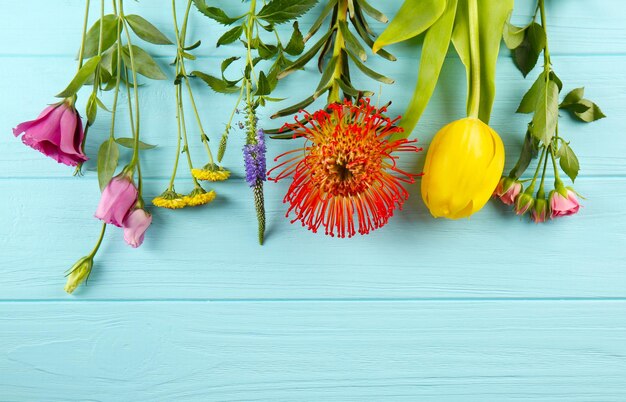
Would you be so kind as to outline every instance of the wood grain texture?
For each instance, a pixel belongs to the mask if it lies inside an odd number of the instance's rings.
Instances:
[[[608,118],[586,126],[564,115],[559,126],[580,158],[582,170],[575,187],[587,198],[579,215],[538,226],[521,220],[495,202],[467,221],[433,220],[421,202],[418,183],[410,187],[411,199],[386,227],[362,238],[339,240],[313,234],[284,218],[282,199],[288,183],[266,185],[268,232],[266,246],[257,246],[251,193],[242,180],[241,133],[233,134],[225,161],[234,179],[214,186],[219,198],[210,207],[179,211],[156,211],[144,245],[136,251],[125,245],[116,227],[108,232],[89,284],[70,297],[63,292],[64,270],[92,247],[100,225],[93,216],[99,193],[93,162],[88,162],[85,178],[71,178],[71,171],[22,145],[10,132],[19,121],[33,118],[73,75],[84,2],[72,0],[32,0],[28,5],[15,1],[2,4],[0,55],[0,277],[0,401],[88,400],[309,401],[461,400],[622,401],[626,399],[626,171],[626,27],[623,0],[548,2],[550,44],[555,68],[568,90],[585,84],[587,96],[601,105]],[[164,190],[174,151],[175,124],[171,82],[146,82],[141,102],[145,140],[160,146],[145,153],[142,163],[148,200]],[[524,81],[504,48],[498,61],[498,90],[491,123],[506,143],[508,168],[514,163],[529,116],[513,114],[538,69]],[[438,128],[465,113],[464,69],[451,51],[440,84],[414,135],[425,148]],[[399,59],[394,64],[371,55],[367,64],[397,79],[394,85],[380,87],[356,75],[357,84],[381,92],[380,103],[392,99],[391,114],[402,113],[412,94],[420,54],[413,41],[390,47]],[[203,41],[195,67],[215,73],[233,46],[211,46],[226,29],[193,14],[190,35]],[[235,98],[215,94],[195,82],[202,114],[215,144]],[[311,66],[281,83],[277,95],[299,100],[311,92],[320,74]],[[170,36],[169,3],[144,0],[125,4],[127,13],[139,12]],[[91,131],[86,152],[92,157],[109,130],[104,112]],[[147,45],[169,77],[173,48]],[[518,0],[512,22],[523,25],[532,14],[535,1]],[[425,153],[401,160],[403,167],[421,170]],[[295,142],[269,142],[271,158],[294,146]],[[374,1],[391,18],[402,1]],[[280,103],[260,112],[262,127],[274,127],[280,123],[267,119]],[[185,168],[179,169],[180,191],[192,189]],[[118,136],[126,136],[125,106],[121,106]],[[198,165],[206,163],[197,142],[190,151]],[[301,28],[307,30],[316,12],[302,19]],[[241,1],[222,1],[232,10],[242,7]]]
[[[3,303],[0,307],[1,342],[5,352],[0,362],[1,379],[2,400],[94,400],[303,401],[460,400],[623,401],[626,397],[624,374],[626,367],[626,301],[566,302],[512,302],[508,301],[454,302],[260,303],[154,303]]]

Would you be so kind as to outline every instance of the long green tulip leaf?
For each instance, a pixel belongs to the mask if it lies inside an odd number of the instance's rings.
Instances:
[[[417,82],[414,94],[405,112],[400,125],[405,131],[397,134],[391,139],[407,138],[415,127],[424,111],[434,91],[437,82],[448,50],[455,18],[457,5],[457,0],[448,0],[446,9],[442,15],[426,32],[422,49]]]
[[[373,45],[373,52],[376,53],[383,47],[409,39],[422,33],[436,22],[443,13],[446,7],[446,0],[405,0],[399,11],[389,25],[378,38]]]

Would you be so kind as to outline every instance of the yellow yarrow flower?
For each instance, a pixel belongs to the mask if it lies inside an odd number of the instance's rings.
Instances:
[[[216,197],[216,193],[212,190],[208,192],[201,188],[195,188],[190,194],[183,197],[184,202],[186,206],[191,206],[193,207],[202,205],[207,204],[213,201]]]
[[[183,208],[187,205],[185,200],[185,196],[183,196],[171,190],[167,190],[160,195],[152,200],[152,204],[160,208],[177,209]]]

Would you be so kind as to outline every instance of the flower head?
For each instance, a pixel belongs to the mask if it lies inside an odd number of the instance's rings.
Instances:
[[[137,199],[138,195],[138,191],[131,178],[126,173],[122,173],[111,179],[103,191],[101,197],[100,201],[95,214],[95,217],[109,224],[122,227],[124,221]]]
[[[76,166],[88,160],[82,149],[84,134],[81,118],[78,112],[73,105],[73,100],[67,99],[59,103],[49,106],[34,120],[23,122],[12,130],[16,137],[23,133],[22,139],[23,143],[61,163],[71,166]]]
[[[183,197],[184,203],[185,201],[185,206],[198,206],[207,204],[213,201],[216,197],[216,193],[212,190],[208,192],[200,187],[196,187],[190,194]]]
[[[143,244],[145,232],[152,222],[152,216],[143,209],[138,208],[131,211],[127,216],[123,223],[124,239],[131,247],[136,248]]]
[[[504,165],[504,147],[501,139],[494,130],[477,118],[467,117],[448,124],[437,133],[430,144],[424,167],[424,176],[421,186],[422,196],[433,217],[442,217],[453,219],[468,217],[482,208],[494,192],[502,173]]]
[[[275,159],[288,157],[271,171],[278,170],[273,180],[277,181],[287,177],[294,178],[283,201],[290,204],[287,216],[293,211],[296,219],[315,233],[322,225],[327,235],[342,237],[351,237],[357,233],[366,234],[386,224],[396,208],[400,208],[409,195],[401,183],[413,183],[415,175],[401,170],[396,164],[398,157],[394,152],[416,152],[421,149],[408,144],[412,142],[405,139],[388,141],[388,136],[403,130],[394,125],[396,121],[383,116],[385,108],[378,109],[362,98],[358,105],[347,101],[341,104],[331,104],[327,110],[320,110],[312,114],[305,113],[301,120],[296,118],[296,124],[288,124],[284,127],[294,132],[294,137],[307,139],[305,147],[290,151]]]
[[[183,195],[179,194],[172,190],[166,190],[159,196],[155,197],[152,201],[152,205],[162,208],[173,209],[177,209],[184,208],[186,205]]]
[[[498,197],[504,204],[509,205],[514,205],[516,197],[520,194],[523,189],[523,187],[521,183],[509,177],[502,177],[494,193],[494,196]]]
[[[245,145],[243,149],[245,167],[246,171],[246,181],[250,187],[254,187],[258,181],[262,181],[266,180],[266,145],[263,130],[258,130],[254,141]]]
[[[531,219],[536,223],[542,223],[546,221],[549,216],[549,209],[547,200],[543,197],[541,198],[537,198],[531,211]]]
[[[230,172],[222,167],[214,163],[209,163],[201,169],[194,168],[191,172],[193,177],[198,180],[209,181],[222,181],[227,180],[230,176]]]
[[[514,210],[517,215],[523,215],[530,210],[533,206],[535,201],[532,195],[525,192],[518,195],[515,199],[515,203]]]
[[[549,196],[549,200],[551,213],[551,218],[572,215],[577,213],[580,207],[580,205],[575,192],[568,188],[559,189],[557,185],[557,189],[552,191]]]
[[[93,264],[93,256],[87,256],[80,259],[71,267],[67,276],[67,281],[65,287],[65,291],[70,294],[83,282],[86,281],[90,274]]]

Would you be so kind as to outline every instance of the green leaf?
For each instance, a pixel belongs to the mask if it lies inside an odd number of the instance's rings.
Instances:
[[[115,14],[104,15],[102,20],[103,32],[102,50],[103,52],[111,47],[117,40],[117,32],[119,19]],[[97,55],[99,46],[100,28],[100,20],[97,20],[94,24],[88,31],[85,40],[83,55],[83,59],[87,59]]]
[[[273,0],[263,6],[257,15],[257,18],[261,19],[269,23],[280,24],[299,17],[301,16],[309,10],[316,4],[318,0]]]
[[[168,38],[153,25],[142,17],[138,15],[125,15],[124,17],[132,29],[138,37],[148,42],[159,45],[169,45],[173,44]]]
[[[238,92],[240,89],[240,87],[233,85],[226,81],[210,75],[203,73],[199,71],[193,71],[191,74],[203,80],[213,91],[226,94]]]
[[[298,23],[296,20],[293,24],[293,32],[287,45],[283,50],[288,54],[295,56],[301,54],[304,49],[304,39],[302,34],[299,28]]]
[[[315,55],[319,49],[323,46],[326,41],[329,38],[333,31],[330,30],[319,39],[313,46],[298,59],[292,63],[289,67],[278,74],[278,79],[281,79],[295,71],[302,69]]]
[[[184,47],[184,50],[191,51],[189,50],[193,50],[197,48],[201,45],[201,40],[198,40],[198,41],[191,45]]]
[[[61,98],[66,98],[75,95],[80,89],[93,75],[101,59],[101,56],[94,56],[89,60],[82,66],[68,85],[63,91],[55,96]]]
[[[531,87],[526,93],[522,99],[516,113],[530,113],[534,111],[536,107],[539,95],[543,92],[545,92],[545,84],[546,86],[545,74],[543,71],[538,77]]]
[[[374,42],[360,18],[356,18],[352,20],[353,24],[356,29],[358,34],[361,38],[367,45],[370,49],[374,47]],[[396,61],[397,59],[396,57],[383,49],[379,49],[375,54],[386,59],[390,61]]]
[[[508,48],[512,50],[520,46],[523,41],[525,37],[525,31],[527,27],[518,27],[510,23],[511,14],[510,13],[505,25],[503,33],[503,38],[505,43]]]
[[[559,163],[562,170],[568,175],[570,179],[574,182],[578,174],[579,170],[579,162],[575,154],[571,148],[567,143],[563,142],[555,155],[559,158]]]
[[[259,75],[257,87],[255,92],[255,96],[269,95],[271,91],[271,86],[264,72],[262,70]]]
[[[314,94],[300,102],[289,107],[283,109],[277,112],[270,117],[273,119],[279,117],[291,115],[297,113],[301,110],[313,103],[320,95],[324,93],[330,88],[330,84],[316,91]]]
[[[574,115],[580,120],[586,122],[591,122],[607,117],[596,104],[587,99],[582,99],[577,103],[581,105],[588,106],[587,110],[583,112],[574,112]]]
[[[382,23],[386,23],[388,22],[388,18],[384,14],[373,7],[365,0],[358,0],[359,5],[365,13]]]
[[[536,107],[532,122],[531,131],[534,137],[541,141],[545,144],[549,144],[555,132],[558,119],[558,86],[554,81],[548,80],[546,84],[545,90],[541,92],[537,99]]]
[[[132,45],[132,49],[134,58],[134,62],[137,73],[149,78],[157,80],[164,80],[168,78],[151,56],[144,50],[136,45]],[[122,49],[122,54],[125,65],[130,68],[131,64],[130,54],[128,45],[125,45]]]
[[[206,4],[206,0],[193,0],[194,4],[199,11],[206,16],[224,25],[230,25],[235,22],[242,18],[243,16],[232,18],[227,15],[222,9],[215,7],[210,7]]]
[[[327,64],[323,71],[322,76],[316,89],[317,92],[323,88],[326,88],[330,86],[332,82],[332,78],[336,67],[337,62],[340,56],[333,56]]]
[[[581,88],[576,88],[569,92],[565,97],[559,106],[561,108],[565,108],[572,105],[578,104],[579,101],[583,99],[584,95],[584,87],[579,87]]]
[[[267,45],[261,41],[259,39],[257,48],[259,55],[262,59],[267,60],[272,58],[277,54],[278,50],[277,46],[271,45]]]
[[[99,185],[102,192],[113,176],[118,165],[119,153],[119,149],[113,137],[110,137],[102,143],[100,147],[99,146],[97,168]]]
[[[89,97],[87,101],[86,106],[87,125],[90,126],[94,123],[97,115],[97,111],[98,105],[97,100],[97,96],[95,92],[93,92]]]
[[[457,8],[457,0],[449,0],[442,15],[426,32],[422,48],[417,81],[413,96],[404,114],[400,124],[404,131],[389,139],[392,140],[408,137],[417,124],[427,105],[435,89],[449,46]]]
[[[133,149],[134,149],[134,138],[127,137],[123,137],[121,138],[116,138],[115,141],[120,145],[126,148]],[[144,142],[140,141],[139,140],[138,148],[141,150],[146,150],[156,148],[156,145],[148,144]]]
[[[519,159],[515,166],[511,171],[510,175],[516,179],[518,179],[524,174],[533,158],[537,156],[538,141],[531,135],[530,130],[527,130],[522,148]]]
[[[318,17],[312,25],[309,31],[304,39],[305,42],[313,36],[319,29],[323,23],[326,18],[334,8],[338,0],[329,0],[326,5],[320,13]]]
[[[513,7],[513,0],[499,0],[495,2],[491,0],[478,0],[478,21],[480,65],[480,91],[479,118],[487,124],[489,121],[492,107],[495,96],[495,84],[496,64],[499,52],[505,22]],[[475,95],[472,93],[471,74],[468,5],[466,0],[458,0],[456,20],[452,35],[452,42],[466,68],[468,100],[467,104],[469,113],[470,99]]]
[[[357,38],[351,33],[345,21],[339,21],[338,24],[345,41],[348,50],[352,52],[353,54],[357,54],[359,58],[363,61],[367,61],[367,56],[365,50],[359,42]]]
[[[544,28],[540,24],[533,22],[524,30],[525,34],[524,39],[520,45],[514,49],[514,60],[515,64],[522,73],[524,77],[534,68],[542,51],[545,47],[546,43],[546,36]]]
[[[368,91],[363,91],[355,89],[348,81],[342,78],[335,80],[338,84],[344,94],[352,97],[357,98],[364,96],[372,96],[374,92]]]
[[[391,44],[403,41],[419,35],[435,23],[443,13],[446,7],[446,0],[405,0],[394,18],[389,25],[377,39],[373,46],[373,52],[376,53],[382,48]]]
[[[359,69],[365,74],[371,78],[380,82],[387,84],[392,84],[396,81],[379,73],[369,68],[350,52],[346,52],[350,58]]]
[[[238,25],[224,33],[218,40],[217,43],[217,47],[235,42],[236,40],[240,38],[243,32],[243,27],[242,25]]]

